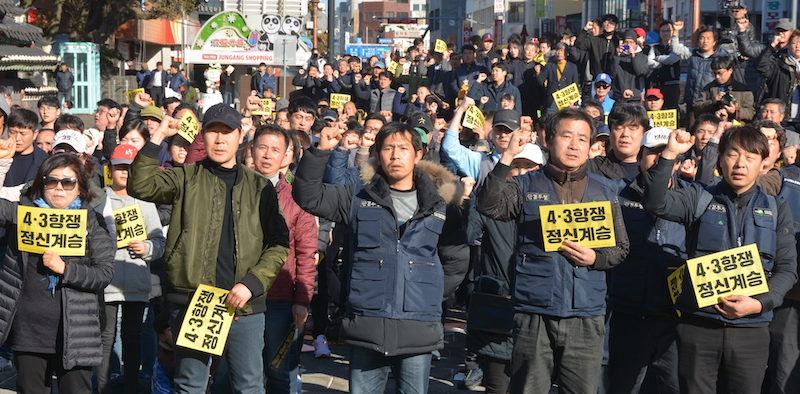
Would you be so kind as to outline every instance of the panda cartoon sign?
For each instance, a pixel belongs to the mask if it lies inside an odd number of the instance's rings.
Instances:
[[[291,38],[292,45],[297,42],[296,58],[287,60],[287,66],[299,66],[305,63],[311,55],[312,46],[302,27],[302,15],[281,15],[270,13],[260,15],[256,22],[253,14],[246,16],[234,11],[226,11],[213,16],[201,27],[191,47],[186,53],[188,62],[198,64],[225,64],[240,65],[277,64],[275,53],[276,43],[282,39]]]

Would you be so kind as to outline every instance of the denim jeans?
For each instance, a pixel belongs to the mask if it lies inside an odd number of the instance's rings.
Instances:
[[[227,91],[223,93],[223,103],[228,105],[233,103],[232,92],[228,91]]]
[[[223,356],[228,364],[230,382],[233,392],[245,394],[264,394],[262,353],[264,345],[264,335],[265,322],[263,313],[244,316],[238,316],[231,326]],[[189,349],[175,346],[175,371],[174,382],[177,394],[189,393],[194,394],[205,394],[210,371],[209,364],[209,354],[195,351]],[[173,306],[171,318],[171,325],[173,333],[178,334],[186,309],[182,306],[177,308]]]
[[[427,394],[431,362],[431,353],[391,356],[386,356],[378,352],[358,346],[350,346],[350,394],[379,394],[384,393],[390,367],[393,373],[396,384],[396,392],[404,394]]]
[[[296,330],[292,329],[294,318],[292,312],[292,303],[288,301],[267,301],[267,310],[265,314],[264,348],[263,352],[264,372],[267,380],[266,391],[271,394],[287,394],[295,392],[296,378],[298,371],[299,358],[296,349],[298,345]],[[275,356],[289,333],[290,328],[295,332],[294,339],[287,355],[277,369],[270,368],[270,363]]]

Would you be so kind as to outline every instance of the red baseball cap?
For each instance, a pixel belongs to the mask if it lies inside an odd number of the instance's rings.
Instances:
[[[658,97],[660,99],[664,99],[664,97],[659,88],[651,88],[647,90],[645,94],[645,98],[652,96]]]
[[[110,162],[112,165],[125,164],[131,164],[135,158],[138,153],[137,148],[131,145],[127,144],[121,144],[116,147],[112,153],[110,158]]]
[[[647,34],[646,33],[644,29],[640,27],[635,27],[637,28],[632,29],[636,32],[638,37],[643,37]]]
[[[491,33],[487,33],[482,36],[483,43],[484,42],[492,42],[494,41],[493,36]]]

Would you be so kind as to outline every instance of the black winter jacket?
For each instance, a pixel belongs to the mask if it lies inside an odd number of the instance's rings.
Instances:
[[[755,68],[766,79],[759,96],[761,99],[776,98],[787,104],[785,113],[787,121],[790,117],[792,93],[797,86],[797,82],[800,75],[792,63],[786,50],[779,50],[771,45],[766,47],[759,57],[757,58]]]
[[[615,34],[609,39],[602,35],[592,37],[588,31],[582,30],[577,37],[575,43],[575,48],[588,52],[591,73],[593,77],[601,73],[605,73],[614,74],[614,69],[613,58],[616,53],[616,50],[619,44],[619,39]]]
[[[61,356],[63,368],[68,370],[80,366],[96,366],[102,362],[102,345],[100,339],[99,301],[98,294],[111,282],[114,272],[114,259],[117,246],[103,226],[103,218],[85,203],[82,209],[88,209],[87,222],[87,252],[85,257],[66,257],[66,267],[60,283],[61,291],[61,325],[59,329],[62,351]],[[24,276],[27,264],[36,264],[42,256],[19,251],[16,236],[10,238],[0,276],[0,343],[6,343],[17,308],[18,298],[26,284]],[[17,210],[18,204],[0,198],[0,225],[12,233],[16,233]],[[30,200],[24,197],[21,205],[34,206]]]

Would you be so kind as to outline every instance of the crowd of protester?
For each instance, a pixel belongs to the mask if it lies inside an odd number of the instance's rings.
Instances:
[[[800,31],[782,18],[770,43],[758,43],[744,8],[734,9],[737,52],[721,49],[717,31],[702,27],[693,33],[693,49],[678,40],[683,22],[664,21],[650,34],[640,27],[620,31],[614,14],[588,23],[580,33],[535,39],[511,35],[506,43],[496,43],[491,33],[473,37],[459,50],[433,51],[419,40],[414,46],[367,59],[344,55],[329,63],[315,56],[293,77],[294,93],[278,98],[272,68],[262,63],[252,77],[251,92],[235,110],[230,93],[216,106],[164,95],[164,88],[178,88],[177,68],[142,73],[142,92],[126,105],[106,98],[98,102],[92,127],[64,112],[59,97],[41,98],[37,113],[0,99],[0,125],[9,138],[0,141],[0,243],[6,254],[0,276],[0,362],[17,367],[17,392],[49,393],[54,375],[60,392],[69,393],[300,393],[299,357],[303,335],[312,335],[315,358],[331,357],[328,339],[348,344],[349,388],[354,394],[383,392],[391,372],[398,392],[427,393],[431,365],[444,345],[443,322],[450,306],[467,310],[465,370],[461,390],[483,386],[488,393],[547,393],[555,384],[564,393],[800,393],[800,312],[796,233],[800,216],[800,168],[794,165],[800,140]],[[84,255],[73,257],[19,251],[19,207],[88,211]],[[236,311],[222,357],[175,345],[192,296],[201,284],[229,290],[225,303]],[[694,290],[707,272],[684,273],[682,283],[671,282],[687,260],[755,243],[759,256],[716,262],[715,273],[760,263],[768,291],[750,296],[727,295],[732,283],[707,282],[716,304],[700,308]],[[610,225],[589,230],[615,239],[613,246],[589,248],[576,235],[543,229],[549,205],[608,202],[610,210],[565,208],[563,215],[577,222],[600,220]],[[114,212],[138,206],[147,238],[118,245]],[[742,77],[747,61],[762,75],[758,89],[749,89]],[[197,118],[200,131],[192,141],[179,131],[184,118]],[[661,127],[651,112],[674,110],[673,127]],[[557,99],[574,84],[579,92],[573,103]],[[689,67],[684,90],[680,84],[681,63]],[[230,89],[236,82],[227,67],[223,84]]]

